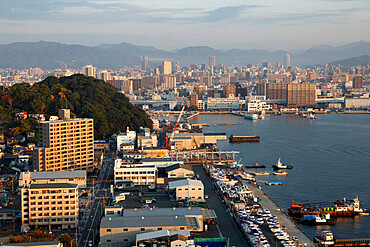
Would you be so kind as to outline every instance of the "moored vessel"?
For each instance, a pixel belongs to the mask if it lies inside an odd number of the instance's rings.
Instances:
[[[246,114],[245,117],[245,119],[252,120],[258,120],[258,114]]]
[[[232,135],[229,137],[229,141],[230,143],[245,142],[259,142],[260,140],[260,136],[256,135],[252,136],[236,136]]]

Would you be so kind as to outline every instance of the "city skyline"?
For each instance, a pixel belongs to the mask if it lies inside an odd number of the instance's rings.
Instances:
[[[149,45],[168,50],[189,46],[205,45],[220,49],[235,48],[245,49],[252,48],[261,48],[271,50],[282,49],[286,50],[297,49],[304,49],[317,45],[328,44],[332,46],[338,46],[351,42],[362,40],[370,41],[370,34],[364,31],[370,21],[369,13],[370,3],[364,0],[318,0],[306,2],[291,2],[287,0],[276,2],[271,0],[253,1],[232,0],[227,3],[219,1],[185,2],[163,1],[159,4],[144,0],[136,1],[120,1],[84,0],[78,1],[56,0],[51,4],[44,0],[38,0],[31,3],[23,0],[17,1],[4,0],[0,5],[2,17],[0,21],[0,43],[8,43],[20,41],[36,41],[43,40],[54,41],[71,44],[97,45],[103,43],[117,43],[126,42],[141,45]]]

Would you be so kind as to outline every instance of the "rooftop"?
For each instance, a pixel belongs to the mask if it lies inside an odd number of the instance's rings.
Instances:
[[[159,208],[139,209],[125,209],[123,213],[123,217],[139,217],[144,216],[142,217],[163,216],[177,216],[198,215],[203,215],[202,210],[201,208],[197,207],[191,207],[187,208]]]
[[[170,189],[171,189],[184,186],[190,186],[188,185],[195,186],[204,187],[202,182],[199,180],[187,179],[183,179],[185,180],[181,180],[170,182],[168,184]]]
[[[187,226],[187,222],[184,216],[167,216],[147,217],[142,216],[138,217],[103,217],[101,223],[101,229],[106,228],[112,228],[135,227],[154,227],[159,226],[157,227],[164,226]]]
[[[32,184],[30,185],[30,189],[54,189],[61,188],[76,188],[77,186],[76,184],[62,183],[48,183],[44,184]]]
[[[31,175],[31,179],[63,179],[82,178],[86,178],[86,171],[82,170],[78,170],[80,171],[57,171],[53,172],[49,171],[37,172],[29,172]],[[20,178],[18,179],[22,180],[25,173],[26,175],[27,173],[28,172],[24,172],[20,174]]]

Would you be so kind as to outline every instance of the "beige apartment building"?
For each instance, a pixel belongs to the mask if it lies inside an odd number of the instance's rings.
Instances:
[[[28,231],[31,229],[40,228],[45,230],[62,229],[73,229],[77,227],[78,223],[78,188],[76,184],[60,183],[50,183],[48,184],[36,184],[26,185],[21,191],[22,224],[22,231]]]
[[[48,171],[38,172],[22,172],[19,177],[19,188],[29,184],[37,184],[58,183],[67,183],[76,184],[80,188],[86,188],[86,183],[87,179],[86,175],[86,171],[82,170],[77,171],[58,171],[52,172]]]
[[[88,170],[93,169],[94,155],[94,150],[93,119],[70,118],[70,109],[59,110],[59,120],[40,122],[39,126],[40,142],[40,147],[34,147],[33,159],[34,169],[38,171],[47,171],[74,170]]]

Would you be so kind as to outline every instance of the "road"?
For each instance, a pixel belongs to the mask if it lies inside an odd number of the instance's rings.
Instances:
[[[230,213],[228,213],[226,208],[217,194],[210,180],[206,174],[202,166],[194,166],[193,168],[195,173],[198,174],[204,186],[204,192],[208,197],[207,201],[210,208],[214,210],[217,216],[217,220],[220,232],[221,237],[229,238],[229,246],[242,247],[248,246],[242,234],[231,217]]]
[[[80,247],[88,247],[90,241],[93,241],[93,245],[97,247],[98,243],[94,243],[95,238],[93,237],[98,235],[100,221],[104,211],[104,206],[101,204],[105,196],[111,197],[110,192],[110,184],[111,184],[108,180],[110,175],[113,168],[113,164],[114,160],[110,157],[106,158],[104,164],[97,182],[94,187],[94,193],[92,193],[90,206],[87,210],[87,215],[81,222],[81,229],[78,235],[79,235],[77,246]]]

